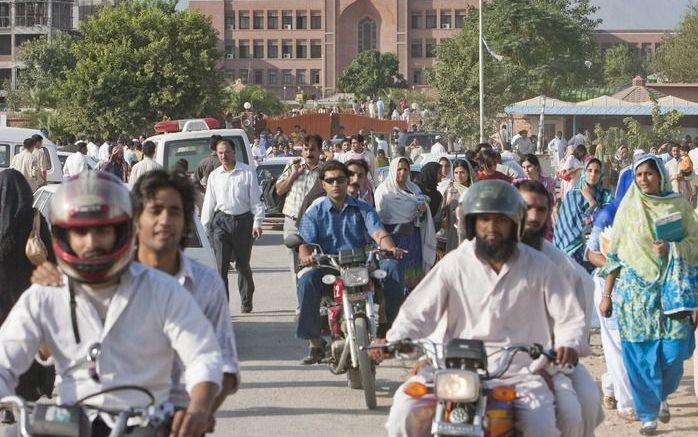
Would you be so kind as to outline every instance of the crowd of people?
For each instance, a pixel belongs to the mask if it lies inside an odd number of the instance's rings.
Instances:
[[[620,146],[609,170],[581,131],[568,144],[560,133],[550,144],[552,172],[548,176],[526,132],[501,144],[482,143],[452,159],[442,138],[420,150],[433,156],[413,175],[411,156],[416,149],[391,149],[383,136],[369,132],[345,133],[343,128],[329,140],[295,126],[292,133],[261,131],[251,147],[255,160],[292,156],[272,188],[283,203],[284,235],[299,235],[304,244],[287,255],[297,299],[296,336],[309,342],[303,365],[319,364],[325,356],[319,311],[323,285],[321,271],[313,268],[317,246],[329,255],[374,244],[386,253],[379,266],[387,273],[378,283],[380,312],[375,346],[392,340],[427,338],[445,321],[444,338],[483,339],[489,350],[519,342],[542,344],[557,351],[557,360],[538,373],[527,372],[532,363],[520,360],[501,380],[516,386],[516,428],[526,436],[591,436],[603,419],[602,405],[629,421],[640,420],[640,434],[651,435],[671,418],[667,397],[676,390],[683,375],[684,361],[694,355],[698,302],[698,227],[694,159],[697,150],[687,138],[683,145],[669,143],[649,153]],[[266,205],[253,167],[238,160],[232,142],[214,134],[210,139],[211,154],[201,161],[189,179],[186,166],[167,173],[153,160],[155,145],[150,141],[80,142],[65,164],[66,178],[52,198],[48,224],[32,207],[31,193],[46,182],[40,138],[29,138],[9,170],[0,173],[0,277],[3,323],[0,332],[0,396],[18,391],[29,399],[53,392],[53,375],[41,369],[55,363],[57,396],[68,402],[119,383],[148,387],[158,402],[171,401],[180,409],[172,424],[174,435],[198,436],[213,427],[215,410],[239,385],[240,375],[229,309],[229,267],[234,260],[242,313],[253,312],[255,286],[251,264],[253,245],[261,237]],[[386,426],[390,436],[428,435],[435,405],[433,394],[414,400],[398,389]],[[182,253],[183,240],[192,227],[197,195],[203,197],[200,214],[215,254],[217,272]],[[594,319],[598,319],[607,367],[600,393],[579,358],[590,355],[590,333]],[[44,244],[45,262],[33,262],[26,243],[33,233]],[[111,394],[102,401],[129,406],[134,394]],[[421,365],[411,378],[429,381],[434,370]],[[387,357],[383,350],[370,351],[376,363]],[[387,175],[379,182],[376,169],[387,165]],[[93,417],[104,431],[114,424]],[[95,171],[89,171],[88,157],[97,163]]]

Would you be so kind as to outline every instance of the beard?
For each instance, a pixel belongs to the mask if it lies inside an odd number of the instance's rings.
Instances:
[[[542,244],[545,237],[546,232],[545,227],[536,230],[532,229],[525,229],[521,238],[521,242],[537,250],[541,250]]]
[[[496,262],[507,262],[516,251],[516,239],[513,231],[510,236],[504,239],[500,239],[495,241],[490,241],[475,237],[475,252],[477,256],[485,260]]]

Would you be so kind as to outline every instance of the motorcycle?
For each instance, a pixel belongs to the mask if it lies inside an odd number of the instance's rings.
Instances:
[[[556,352],[544,349],[540,344],[516,344],[502,348],[493,354],[501,353],[495,369],[490,372],[487,368],[488,355],[483,342],[479,340],[451,339],[445,346],[426,340],[414,341],[408,339],[396,342],[370,346],[362,349],[382,349],[387,352],[401,354],[412,353],[416,349],[426,354],[435,371],[433,381],[429,383],[411,382],[405,385],[404,392],[411,397],[419,398],[432,393],[436,399],[436,406],[430,434],[434,436],[492,437],[511,437],[515,436],[513,402],[517,396],[515,386],[492,382],[506,373],[517,353],[524,352],[534,361],[543,355],[554,362]],[[439,354],[440,346],[443,353]]]
[[[374,280],[384,279],[388,273],[378,267],[379,249],[358,249],[343,251],[336,255],[325,255],[319,246],[310,244],[316,247],[315,256],[316,268],[325,269],[328,273],[322,277],[322,282],[332,290],[331,297],[325,295],[321,301],[320,315],[323,319],[324,330],[331,338],[328,363],[330,371],[334,374],[343,374],[348,372],[350,388],[363,388],[366,406],[369,410],[377,407],[375,384],[375,364],[363,348],[369,346],[377,331],[377,316],[374,303]],[[305,242],[297,235],[289,235],[283,243],[293,250]],[[301,269],[299,276],[303,274]]]
[[[87,410],[111,416],[114,420],[114,425],[108,437],[121,437],[132,432],[129,419],[138,418],[138,427],[144,428],[135,434],[141,436],[149,436],[169,435],[167,428],[175,412],[174,406],[169,403],[154,405],[155,399],[150,391],[144,388],[136,386],[117,386],[97,392],[85,397],[71,405],[59,405],[54,403],[40,402],[27,402],[19,396],[8,396],[0,399],[0,411],[13,411],[15,416],[19,418],[17,425],[17,435],[21,437],[52,437],[56,436],[75,437],[92,437],[92,427],[87,415]],[[89,399],[110,392],[120,390],[135,390],[143,393],[151,399],[149,405],[142,407],[131,407],[124,409],[116,409],[100,407],[84,403]]]

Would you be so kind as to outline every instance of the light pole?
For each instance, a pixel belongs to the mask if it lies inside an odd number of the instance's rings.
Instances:
[[[285,102],[286,99],[286,93],[287,87],[285,84],[283,87],[283,98]]]
[[[483,0],[479,0],[479,36],[478,40],[479,58],[479,139],[481,144],[485,141],[484,130],[484,70],[483,47]]]

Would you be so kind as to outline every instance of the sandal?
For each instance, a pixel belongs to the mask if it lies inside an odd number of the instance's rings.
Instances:
[[[615,398],[610,396],[604,396],[602,401],[604,408],[608,409],[609,410],[615,410],[617,407],[617,402]]]
[[[652,436],[656,435],[657,426],[657,422],[655,421],[649,421],[651,422],[646,422],[642,424],[642,426],[640,430],[640,434],[646,436]]]
[[[628,422],[633,422],[641,420],[639,418],[632,409],[628,409],[630,410],[621,411],[621,410],[617,411],[618,416]]]

